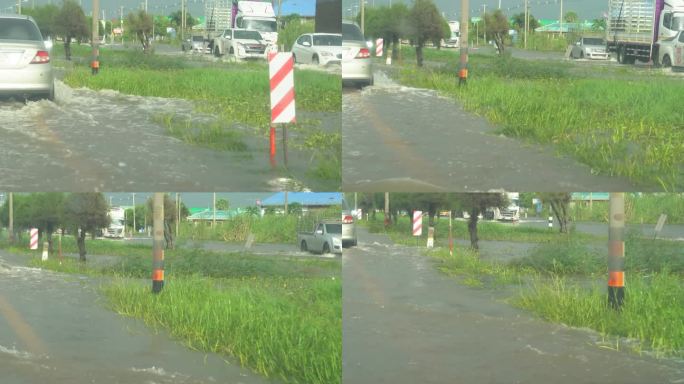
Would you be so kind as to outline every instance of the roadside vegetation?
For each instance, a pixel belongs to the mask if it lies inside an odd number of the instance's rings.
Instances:
[[[205,117],[200,119],[171,114],[159,114],[151,116],[153,120],[166,129],[169,135],[189,143],[214,149],[246,153],[249,149],[248,137],[267,138],[270,125],[270,106],[268,66],[264,63],[217,63],[183,57],[168,57],[133,51],[114,51],[101,48],[100,71],[97,76],[91,75],[88,65],[89,50],[82,47],[73,46],[74,63],[63,63],[67,69],[63,82],[72,87],[85,87],[96,90],[110,89],[131,95],[186,99],[194,103],[197,113]],[[341,142],[338,130],[320,127],[320,120],[307,117],[329,114],[332,119],[338,118],[341,108],[341,85],[338,75],[312,70],[298,70],[294,73],[298,122],[289,129],[299,133],[293,137],[290,147],[311,154],[309,175],[324,180],[339,180],[341,156]]]
[[[482,115],[498,127],[498,133],[542,144],[552,144],[561,151],[592,167],[593,172],[624,176],[641,185],[656,186],[664,190],[681,189],[684,178],[684,131],[680,130],[681,118],[674,111],[678,109],[677,98],[681,84],[669,78],[654,76],[635,76],[629,79],[612,77],[592,78],[571,72],[567,66],[519,60],[509,57],[491,57],[471,55],[468,87],[459,87],[453,63],[430,69],[405,66],[394,76],[404,85],[437,90],[444,95],[459,100],[466,109]]]
[[[667,214],[667,223],[674,224],[680,224],[684,223],[684,204],[682,201],[682,197],[675,194],[625,194],[625,215],[627,223],[642,223],[655,224],[661,214]],[[600,202],[594,202],[591,206],[588,204],[576,204],[572,207],[570,214],[574,221],[584,221],[607,222],[608,218],[608,203],[604,201]]]

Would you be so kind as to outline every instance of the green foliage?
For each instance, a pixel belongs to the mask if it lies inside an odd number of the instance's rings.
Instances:
[[[511,19],[512,19],[512,24],[515,29],[519,31],[524,31],[525,23],[525,13],[521,11],[521,13],[513,15]],[[528,17],[528,31],[533,31],[540,26],[539,22],[531,13]]]
[[[572,11],[568,11],[564,16],[564,21],[568,23],[574,23],[578,22],[579,18],[576,12]]]
[[[599,273],[606,272],[606,263],[605,258],[595,246],[587,246],[586,241],[579,241],[575,239],[565,239],[540,245],[533,250],[531,254],[521,259],[511,262],[511,266],[521,269],[531,269],[546,274],[550,274],[558,276],[569,275],[594,275]]]
[[[151,15],[141,9],[136,12],[129,13],[126,17],[130,32],[134,33],[137,39],[142,45],[144,52],[149,52],[150,41],[153,27],[153,21]]]
[[[110,223],[110,219],[108,215],[108,206],[102,193],[73,193],[68,195],[64,203],[64,220],[66,227],[75,232],[79,229],[85,232],[92,232],[107,227]]]
[[[684,224],[684,196],[681,194],[669,193],[665,194],[653,193],[641,193],[637,194],[625,194],[625,218],[627,223],[644,223],[655,224],[661,214],[667,214],[667,223],[674,224]],[[608,202],[602,201],[594,201],[591,206],[587,202],[583,203],[576,202],[571,206],[570,215],[574,221],[589,221],[608,222]]]
[[[57,5],[51,4],[46,4],[30,8],[22,8],[22,14],[33,17],[40,30],[43,37],[45,40],[49,36],[54,38],[54,36],[59,27],[56,23],[56,17],[59,13],[60,9]]]
[[[302,22],[298,19],[294,19],[287,23],[284,28],[281,29],[278,34],[278,46],[285,46],[285,51],[290,51],[294,43],[299,36],[306,33],[314,33],[314,24],[312,21],[308,21]]]
[[[485,13],[484,16],[486,32],[488,39],[494,39],[499,55],[504,54],[505,40],[508,36],[508,32],[510,28],[509,21],[500,9],[498,9],[491,13]]]
[[[515,270],[507,267],[503,264],[499,263],[494,263],[481,260],[478,253],[473,250],[460,248],[454,251],[454,255],[450,257],[448,249],[441,248],[427,254],[439,261],[437,268],[448,275],[461,277],[464,284],[475,287],[493,287],[511,284],[517,284],[521,282],[522,275]]]
[[[83,9],[73,0],[65,0],[60,10],[54,17],[54,32],[62,36],[65,42],[64,46],[66,59],[70,60],[71,56],[70,45],[72,38],[80,39],[84,39],[88,37],[89,33],[89,27]]]

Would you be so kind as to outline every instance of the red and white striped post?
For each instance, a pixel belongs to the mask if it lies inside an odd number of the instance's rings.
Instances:
[[[378,38],[377,40],[376,38],[376,57],[382,57],[383,55],[383,46],[384,41],[382,38]]]
[[[29,232],[30,232],[30,250],[37,250],[38,248],[38,229],[36,228],[31,228]]]
[[[413,236],[421,236],[422,234],[422,211],[414,211],[413,214]]]
[[[291,52],[285,52],[275,53],[273,52],[268,54],[270,83],[271,118],[270,137],[270,158],[273,165],[276,152],[275,141],[275,124],[281,123],[286,124],[296,122],[295,105],[294,79],[293,74],[294,62],[293,57]],[[283,144],[284,162],[287,167],[287,139],[286,126],[283,126]]]

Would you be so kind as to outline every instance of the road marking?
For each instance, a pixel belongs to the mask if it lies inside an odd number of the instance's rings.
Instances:
[[[37,335],[32,328],[2,295],[0,295],[0,314],[6,319],[8,324],[30,352],[38,354],[46,355],[48,351],[47,347]]]

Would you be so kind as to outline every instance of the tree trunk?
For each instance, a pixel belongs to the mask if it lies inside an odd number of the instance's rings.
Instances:
[[[567,216],[563,205],[553,201],[552,200],[550,204],[554,215],[559,223],[559,233],[567,233]]]
[[[419,42],[416,46],[416,53],[417,65],[418,67],[422,67],[423,65],[423,47],[421,42]]]
[[[392,61],[395,62],[399,62],[401,59],[401,53],[399,47],[399,39],[395,37],[392,41]]]
[[[64,45],[65,53],[66,60],[69,61],[71,60],[71,45],[70,47],[71,40],[71,36],[67,36],[65,39]]]
[[[48,244],[48,252],[51,256],[53,253],[53,246],[52,231],[50,230],[46,230],[46,236]]]
[[[171,230],[169,221],[165,220],[164,221],[164,236],[166,245],[166,249],[174,249],[174,235]]]
[[[477,231],[477,226],[478,220],[479,210],[473,208],[470,212],[470,217],[468,223],[468,229],[470,237],[471,248],[475,250],[479,250],[478,238]]]
[[[83,228],[81,228],[77,238],[77,243],[79,251],[79,261],[82,262],[86,262],[86,250],[85,246],[86,232]]]

